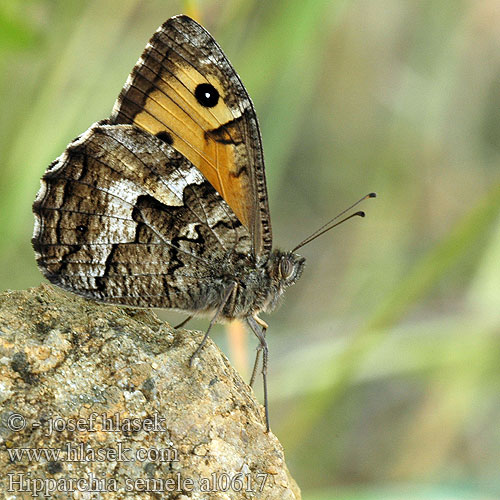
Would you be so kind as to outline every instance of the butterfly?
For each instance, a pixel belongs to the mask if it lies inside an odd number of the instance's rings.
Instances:
[[[191,358],[191,363],[198,356],[214,323],[221,320],[244,319],[260,341],[251,380],[253,384],[261,353],[266,428],[269,432],[267,385],[268,348],[265,337],[267,326],[258,313],[273,311],[285,291],[301,277],[305,261],[296,250],[332,227],[332,220],[291,251],[273,249],[261,136],[254,107],[240,79],[218,44],[202,26],[186,15],[171,17],[155,32],[125,83],[109,118],[96,123],[70,143],[62,154],[48,167],[33,206],[35,224],[32,242],[38,265],[48,280],[64,289],[94,300],[130,306],[166,308],[196,314],[212,315],[204,337]]]

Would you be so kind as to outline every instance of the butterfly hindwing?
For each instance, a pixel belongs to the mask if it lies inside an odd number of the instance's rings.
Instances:
[[[234,252],[247,255],[251,248],[249,233],[222,198],[200,172],[175,149],[131,125],[112,125],[102,122],[93,126],[83,135],[71,143],[63,154],[49,168],[42,180],[42,186],[34,205],[36,220],[33,242],[39,264],[49,280],[72,291],[94,299],[131,305],[203,311],[205,305],[195,299],[207,294],[196,290],[210,283],[206,280],[217,261]]]
[[[216,42],[206,30],[187,16],[177,16],[170,19],[157,30],[133,70],[116,103],[110,121],[115,124],[135,124],[173,147],[198,168],[227,203],[252,236],[252,253],[257,258],[268,254],[271,249],[272,241],[261,139],[256,114],[248,94],[235,71]]]

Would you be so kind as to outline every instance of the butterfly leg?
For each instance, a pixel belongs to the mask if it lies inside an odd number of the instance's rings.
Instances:
[[[193,315],[190,315],[180,323],[178,325],[174,326],[174,329],[178,329],[183,327],[194,317],[194,313]]]
[[[236,283],[232,283],[228,288],[222,300],[210,322],[208,327],[202,340],[190,358],[189,365],[192,366],[195,358],[198,356],[201,350],[205,344],[208,337],[210,331],[212,327],[218,319],[222,311],[236,288]]]
[[[269,325],[263,320],[256,315],[254,315],[253,318],[256,322],[257,323],[261,326],[265,332],[269,327]]]
[[[261,343],[260,342],[257,348],[256,356],[249,384],[252,388],[254,382],[257,371],[258,366],[260,359],[261,352],[263,348]],[[252,318],[261,326],[262,326],[264,337],[269,325],[263,320],[256,315]]]
[[[267,324],[257,317],[251,316],[246,318],[250,327],[259,340],[260,344],[257,351],[256,361],[254,367],[251,382],[252,383],[254,378],[260,353],[262,350],[263,357],[262,370],[264,397],[264,402],[266,426],[266,432],[270,432],[269,413],[268,401],[267,378],[268,354],[268,346],[265,338],[266,330]]]
[[[253,387],[256,375],[262,349],[262,346],[259,342],[259,344],[256,351],[256,355],[252,372],[251,377],[249,383],[250,387]]]

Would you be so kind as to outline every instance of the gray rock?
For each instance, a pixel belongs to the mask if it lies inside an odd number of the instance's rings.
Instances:
[[[74,296],[45,285],[28,291],[6,292],[0,295],[0,481],[0,497],[10,499],[31,498],[37,490],[40,497],[49,492],[53,498],[166,499],[300,499],[300,491],[286,468],[282,446],[272,433],[266,433],[262,406],[254,399],[252,391],[235,371],[213,342],[208,341],[198,361],[191,369],[187,363],[203,334],[186,330],[174,330],[150,311],[103,305]]]

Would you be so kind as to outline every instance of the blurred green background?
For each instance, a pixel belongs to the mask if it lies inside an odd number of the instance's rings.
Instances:
[[[154,30],[171,15],[185,13],[197,16],[219,42],[241,76],[256,106],[262,129],[276,246],[290,248],[314,229],[367,192],[377,191],[379,198],[365,202],[366,219],[350,221],[302,250],[309,263],[299,284],[288,292],[286,304],[269,318],[271,426],[284,445],[288,464],[306,499],[499,499],[500,491],[500,0],[247,0],[186,2],[161,0],[4,0],[0,5],[0,227],[1,289],[21,289],[41,283],[30,244],[32,228],[31,204],[46,166],[63,151],[67,143],[92,123],[107,116],[127,76]],[[229,352],[222,326],[214,338]],[[248,358],[253,357],[254,338],[249,338]],[[162,317],[177,322],[180,316],[162,313]],[[205,329],[206,320],[194,324]]]

